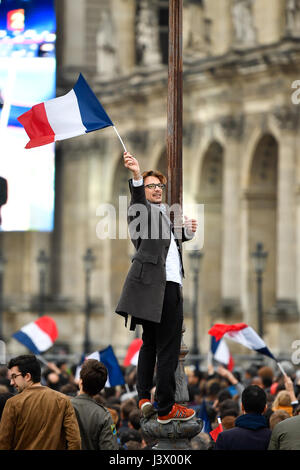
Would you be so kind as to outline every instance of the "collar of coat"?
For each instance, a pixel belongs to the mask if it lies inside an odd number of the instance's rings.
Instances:
[[[267,423],[266,419],[263,415],[259,414],[251,413],[247,413],[245,414],[240,416],[236,419],[235,424],[236,427],[244,428],[254,430],[267,427]]]

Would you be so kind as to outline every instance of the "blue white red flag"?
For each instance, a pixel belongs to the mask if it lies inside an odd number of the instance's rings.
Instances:
[[[209,334],[215,337],[216,341],[218,341],[222,338],[227,338],[241,344],[250,349],[254,350],[271,358],[276,360],[272,353],[270,352],[262,338],[255,332],[253,328],[244,323],[239,323],[230,325],[224,324],[216,324],[209,330]]]
[[[234,367],[234,361],[227,344],[224,338],[221,338],[221,339],[217,341],[215,337],[213,335],[211,338],[211,352],[214,359],[222,364],[227,367],[228,370],[232,371]]]
[[[44,145],[57,141],[66,139],[81,135],[100,129],[114,125],[81,73],[73,89],[64,95],[33,106],[30,110],[18,117],[18,120],[23,126],[30,139],[25,147],[27,149]]]
[[[58,336],[58,332],[57,327],[55,322],[52,317],[47,316],[43,316],[35,321],[25,325],[18,331],[12,335],[13,337],[26,347],[34,354],[38,355],[47,350],[53,345]]]
[[[96,351],[89,355],[85,357],[85,360],[90,359],[95,359],[103,363],[107,369],[108,373],[108,378],[105,387],[109,388],[118,385],[124,385],[125,383],[123,374],[113,350],[112,346],[108,346],[108,347],[100,351]]]

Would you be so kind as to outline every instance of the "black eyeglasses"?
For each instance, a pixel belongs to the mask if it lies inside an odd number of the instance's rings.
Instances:
[[[155,189],[157,187],[162,190],[165,188],[165,184],[161,183],[155,184],[156,183],[153,183],[145,185],[145,187],[151,189]]]
[[[19,376],[23,374],[21,373],[19,374],[12,374],[11,376],[11,380],[15,381],[15,379]]]

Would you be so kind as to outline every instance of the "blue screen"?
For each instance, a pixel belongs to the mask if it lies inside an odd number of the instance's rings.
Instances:
[[[29,110],[33,105],[46,101],[55,97],[56,87],[56,20],[54,4],[54,0],[0,0],[0,134],[1,144],[0,175],[8,180],[8,202],[2,209],[2,230],[17,231],[31,230],[48,231],[53,230],[54,208],[54,144],[27,150],[25,146],[29,139],[24,129],[18,121],[17,117]]]

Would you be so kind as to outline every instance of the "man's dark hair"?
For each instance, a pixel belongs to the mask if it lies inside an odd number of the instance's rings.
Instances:
[[[83,391],[89,395],[93,396],[99,393],[103,388],[107,380],[107,370],[103,363],[100,362],[95,359],[87,359],[83,364],[80,372],[80,376],[82,383]]]
[[[260,387],[256,385],[250,385],[246,387],[242,393],[242,402],[244,409],[246,413],[255,413],[262,414],[264,410],[267,401],[267,397],[265,391]]]
[[[41,378],[41,367],[39,362],[35,355],[20,355],[20,356],[13,358],[9,361],[8,368],[10,369],[13,367],[18,367],[19,370],[23,377],[28,373],[30,373],[32,382],[36,383],[40,382]]]
[[[142,415],[140,410],[138,409],[133,409],[129,414],[128,420],[133,427],[134,429],[139,430],[141,427],[141,419]]]

